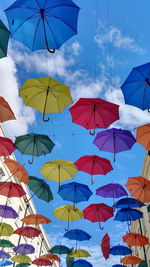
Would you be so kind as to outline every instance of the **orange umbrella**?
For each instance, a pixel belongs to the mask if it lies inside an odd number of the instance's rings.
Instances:
[[[150,150],[150,124],[148,124],[138,127],[137,128],[136,138],[137,142],[144,146],[147,150]]]
[[[1,96],[0,97],[0,122],[4,122],[10,120],[16,120],[15,116],[11,108],[5,99]]]
[[[145,203],[150,202],[150,181],[147,179],[141,176],[137,177],[132,177],[128,178],[128,182],[127,180],[126,186],[131,195],[135,198]]]
[[[9,170],[12,175],[7,179],[7,181],[10,177],[15,176],[19,181],[24,183],[27,184],[29,183],[29,178],[28,173],[22,164],[16,161],[11,159],[5,158],[4,161],[5,164]]]
[[[31,214],[27,216],[20,220],[27,225],[36,225],[43,224],[47,224],[53,221],[50,220],[50,219],[42,215],[38,214]]]
[[[134,265],[135,264],[139,264],[143,262],[145,260],[140,259],[139,257],[130,255],[131,256],[126,256],[121,259],[121,263],[126,264],[130,264]]]
[[[148,244],[149,244],[149,239],[145,236],[141,234],[137,233],[130,233],[128,234],[123,236],[122,239],[123,237],[123,242],[124,242],[131,246],[144,246]]]
[[[49,254],[45,254],[39,257],[41,259],[51,260],[50,261],[52,260],[60,262],[61,260],[57,255],[48,253]]]

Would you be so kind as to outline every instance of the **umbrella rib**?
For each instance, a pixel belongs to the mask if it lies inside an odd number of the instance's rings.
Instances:
[[[45,16],[44,18],[46,22],[53,37],[53,39],[55,43],[56,47],[57,45],[57,41],[56,40],[53,32],[50,25],[49,24]],[[46,34],[46,28],[45,30],[45,38],[47,41],[47,45],[49,45],[48,42]],[[43,22],[44,23],[44,19]],[[45,25],[46,24],[44,24],[44,25]]]
[[[35,42],[35,38],[36,38],[37,31],[41,18],[40,16],[35,29],[34,36],[32,46],[32,52],[34,47]]]
[[[104,139],[104,142],[101,146],[100,150],[102,150],[103,147],[108,141],[112,136],[113,135],[108,135],[106,139],[105,141]]]
[[[145,97],[147,86],[147,84],[145,82],[145,86],[143,96],[143,110],[144,108]]]
[[[128,86],[126,85],[131,84],[137,82],[143,82],[143,80],[131,80],[133,81],[125,82],[125,84],[124,84],[120,87]]]
[[[132,93],[128,96],[127,101],[137,92],[137,90],[141,89],[142,85],[145,84],[144,82],[137,87],[135,89]]]
[[[138,70],[140,69],[134,68],[134,70],[135,70],[139,73],[144,77],[144,80],[146,78],[141,71]]]
[[[117,135],[117,137],[123,141],[125,145],[127,145],[128,148],[131,149],[129,145],[128,146],[128,142],[125,142],[123,138],[121,137],[123,136]]]

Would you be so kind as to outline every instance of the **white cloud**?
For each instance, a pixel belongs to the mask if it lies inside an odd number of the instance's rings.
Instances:
[[[80,47],[79,41],[78,43],[77,41],[73,43],[71,47],[72,51],[75,56],[78,56],[82,50],[81,45]]]

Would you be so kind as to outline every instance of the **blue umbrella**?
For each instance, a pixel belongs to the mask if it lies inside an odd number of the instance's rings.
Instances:
[[[78,229],[73,229],[69,231],[64,234],[64,238],[65,237],[71,240],[76,240],[80,241],[89,240],[91,237],[88,233],[82,230]]]
[[[144,206],[145,206],[145,204],[138,200],[134,198],[128,197],[124,198],[123,198],[119,200],[114,203],[114,208],[140,208]]]
[[[125,265],[119,264],[115,264],[117,265],[113,265],[112,267],[127,267]]]
[[[70,182],[72,183],[63,184],[65,185],[60,186],[58,193],[62,198],[62,199],[70,201],[74,203],[74,205],[75,207],[75,203],[76,203],[84,201],[87,201],[93,193],[91,191],[87,185],[82,184],[74,182]]]
[[[8,266],[13,264],[14,263],[8,260],[3,260],[1,261],[0,262],[0,266]]]
[[[114,219],[114,220],[123,222],[127,221],[128,223],[129,226],[132,220],[133,221],[134,221],[143,217],[143,213],[140,211],[135,209],[127,208],[123,208],[119,210],[118,210]]]
[[[150,63],[146,63],[146,64],[133,68],[129,75],[121,87],[125,99],[125,103],[131,105],[135,106],[143,110],[148,109],[150,108]]]
[[[116,246],[115,246],[110,249],[110,254],[115,255],[122,255],[120,256],[131,254],[132,253],[131,249],[128,248],[128,247],[120,245]]]
[[[72,265],[72,267],[92,267],[93,265],[87,261],[85,260],[81,260],[83,259],[75,261]]]
[[[77,25],[78,15],[80,8],[71,0],[23,0],[16,0],[12,5],[5,10],[6,15],[8,20],[9,26],[11,33],[11,37],[21,42],[33,51],[41,49],[46,49],[50,52],[55,52],[55,49],[59,49],[61,45],[71,37],[77,33]]]

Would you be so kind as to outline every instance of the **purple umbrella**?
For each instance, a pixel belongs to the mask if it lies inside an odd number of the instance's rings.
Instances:
[[[127,192],[125,190],[122,185],[114,183],[111,183],[100,187],[97,189],[96,190],[96,195],[103,196],[101,197],[108,198],[119,198],[124,196],[128,196]]]
[[[6,205],[0,205],[0,217],[4,218],[8,218],[15,219],[19,216],[17,212],[11,207]]]
[[[14,248],[13,249],[15,253],[23,255],[31,254],[35,252],[35,248],[31,245],[27,244],[21,244],[19,245]]]
[[[114,162],[115,160],[115,154],[126,150],[130,150],[136,141],[136,140],[130,131],[119,129],[113,128],[108,130],[102,131],[96,135],[96,136],[93,142],[99,149],[100,150],[110,152],[114,154]]]
[[[0,250],[0,258],[3,259],[9,259],[11,256],[9,254],[2,250]]]

